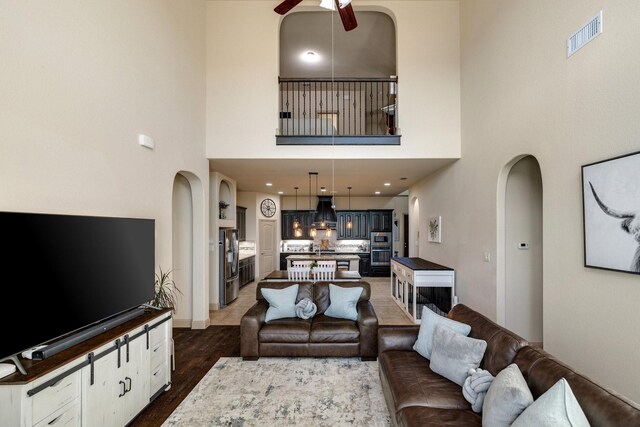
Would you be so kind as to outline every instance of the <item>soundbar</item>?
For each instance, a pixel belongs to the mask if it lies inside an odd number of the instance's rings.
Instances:
[[[142,308],[137,308],[123,313],[117,316],[79,331],[52,343],[41,349],[33,351],[32,356],[33,360],[43,360],[77,344],[91,338],[144,314],[145,310]]]

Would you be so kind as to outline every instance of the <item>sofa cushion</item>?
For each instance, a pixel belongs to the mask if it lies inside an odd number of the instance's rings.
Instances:
[[[509,427],[513,422],[527,407],[533,403],[533,397],[517,365],[511,364],[497,375],[490,387],[485,398],[483,406],[483,425],[489,427]]]
[[[286,319],[274,320],[267,324],[263,325],[259,332],[259,341],[263,343],[308,343],[310,335],[311,321],[298,318],[288,318]]]
[[[265,323],[277,319],[296,317],[295,310],[296,298],[298,294],[299,284],[295,284],[283,289],[274,289],[262,288],[262,294],[269,304],[265,317]]]
[[[296,303],[305,298],[310,298],[313,302],[313,283],[309,282],[291,283],[293,282],[259,282],[256,288],[256,300],[260,301],[265,299],[262,293],[262,288],[271,289],[283,289],[295,284],[299,284],[298,294],[296,298]]]
[[[432,355],[430,363],[430,368],[435,372],[454,382],[462,387],[470,369],[474,369],[478,367],[482,359],[486,349],[486,341],[467,337],[441,324],[436,326],[434,334]]]
[[[406,427],[470,427],[482,425],[482,420],[480,415],[468,410],[455,410],[435,408],[413,406],[401,409],[396,415],[397,426]]]
[[[525,378],[534,398],[538,398],[561,378],[565,378],[571,387],[572,391],[591,425],[606,426],[621,425],[640,425],[640,405],[629,400],[613,391],[607,390],[588,378],[576,372],[570,367],[543,350],[538,348],[526,347],[518,353],[515,360]]]
[[[562,378],[553,386],[536,400],[516,419],[511,426],[515,427],[589,427],[589,423],[566,380]]]
[[[396,410],[411,406],[421,406],[448,409],[462,409],[471,411],[471,405],[464,399],[460,386],[433,372],[429,367],[429,363],[416,352],[410,351],[387,351],[380,354],[378,360],[380,372],[384,383],[386,382]]]
[[[358,316],[356,306],[360,296],[362,294],[363,288],[359,287],[341,287],[333,284],[329,284],[329,292],[330,304],[324,314],[331,317],[356,321]]]
[[[314,296],[313,300],[317,307],[317,311],[316,315],[322,314],[326,311],[330,304],[329,285],[332,282],[316,282],[314,285]],[[370,283],[363,281],[356,281],[354,282],[341,282],[339,287],[346,288],[360,287],[363,289],[358,301],[358,302],[370,300]]]
[[[311,324],[310,337],[310,342],[315,343],[358,343],[360,338],[360,333],[358,328],[354,322],[349,320],[335,318],[324,315],[316,316]]]
[[[470,326],[439,315],[434,312],[425,306],[423,307],[420,327],[417,340],[412,348],[426,359],[431,359],[431,354],[433,346],[433,337],[436,326],[442,324],[459,333],[467,336],[471,330]]]
[[[501,327],[486,317],[479,313],[462,304],[457,304],[449,312],[448,317],[454,320],[467,324],[471,326],[471,331],[468,336],[474,338],[483,340],[487,342],[487,349],[480,367],[489,371],[492,375],[496,375],[507,366],[512,363],[519,350],[528,344],[527,341],[510,331]]]

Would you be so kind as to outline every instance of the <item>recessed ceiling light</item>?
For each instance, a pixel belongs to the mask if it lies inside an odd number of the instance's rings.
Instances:
[[[278,191],[279,196],[280,195],[283,195],[285,193],[282,191]]]
[[[271,182],[267,182],[266,185],[266,186],[271,187],[273,184]]]
[[[407,178],[405,177],[401,177],[400,180],[407,180]]]
[[[326,192],[326,188],[325,187],[321,187],[321,191],[320,189],[321,192]]]
[[[385,186],[389,186],[392,185],[388,182],[385,182],[384,185]]]
[[[376,191],[375,194],[375,195],[379,195],[382,193],[380,191]]]

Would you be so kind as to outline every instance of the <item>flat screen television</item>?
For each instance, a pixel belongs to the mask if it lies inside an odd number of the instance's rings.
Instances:
[[[0,310],[0,323],[5,330],[13,330],[12,338],[0,338],[0,359],[13,355],[108,319],[152,300],[154,296],[155,240],[154,219],[139,219],[4,212],[0,212],[0,275],[3,306]],[[22,322],[29,318],[31,327]]]

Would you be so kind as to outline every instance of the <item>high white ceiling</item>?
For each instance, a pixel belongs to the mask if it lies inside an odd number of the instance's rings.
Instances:
[[[391,18],[380,12],[355,11],[359,26],[353,31],[345,32],[337,12],[333,14],[318,7],[318,12],[289,12],[282,21],[280,40],[280,77],[331,77],[331,48],[332,44],[331,25],[333,21],[334,77],[387,77],[396,74],[396,40],[395,27]],[[374,196],[376,191],[381,191],[380,196],[395,196],[405,191],[419,180],[454,161],[450,159],[410,159],[376,160],[367,159],[333,160],[325,159],[214,159],[210,160],[210,168],[236,180],[238,191],[276,193],[281,191],[286,195],[294,195],[298,185],[298,196],[309,196],[309,172],[318,172],[318,191],[322,185],[329,191],[335,189],[337,196],[348,195],[348,186],[352,187],[351,196]],[[301,61],[300,56],[311,49],[322,59],[314,64]],[[315,178],[311,182],[311,194],[316,195]],[[273,183],[271,187],[266,186],[267,182]]]

